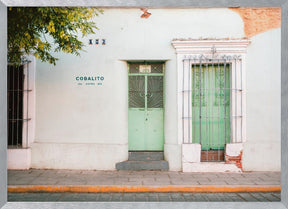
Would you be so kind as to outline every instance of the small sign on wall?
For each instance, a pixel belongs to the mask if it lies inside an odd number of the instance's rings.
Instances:
[[[100,39],[96,38],[98,39],[89,39],[88,42],[89,45],[100,45],[100,41],[102,45],[106,45],[106,39]]]
[[[151,65],[139,65],[139,72],[142,73],[151,73]]]
[[[75,80],[77,81],[77,85],[82,86],[102,86],[105,79],[104,76],[75,76]]]

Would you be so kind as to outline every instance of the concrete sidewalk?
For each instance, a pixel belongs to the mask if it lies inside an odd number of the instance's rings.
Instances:
[[[260,172],[238,173],[188,173],[168,171],[97,171],[75,170],[42,170],[32,169],[28,170],[8,170],[8,192],[280,192],[280,172]]]

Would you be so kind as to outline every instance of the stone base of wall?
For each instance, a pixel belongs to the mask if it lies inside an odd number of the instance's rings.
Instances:
[[[119,162],[124,161],[128,159],[128,144],[116,144],[86,144],[54,143],[33,143],[31,147],[31,167],[39,169],[74,169],[97,170],[116,170],[115,165]]]
[[[28,149],[7,149],[7,168],[10,169],[17,169],[21,170],[25,169],[29,169],[31,164],[31,149],[27,148]]]
[[[241,165],[242,155],[243,145],[242,143],[238,143],[236,144],[226,144],[225,151],[225,161],[221,162],[201,162],[201,144],[182,144],[182,168],[183,172],[241,172],[242,170],[242,163]]]
[[[245,143],[243,148],[242,163],[243,171],[281,171],[281,142],[279,141],[262,141],[258,140],[260,141],[251,142],[247,142]]]
[[[182,169],[182,161],[181,154],[182,148],[181,150],[181,145],[177,144],[164,144],[164,160],[168,161],[169,165],[169,170],[172,171],[181,171]]]
[[[232,164],[227,164],[224,162],[203,162],[199,163],[183,163],[182,168],[183,166],[183,172],[241,172],[241,168],[240,170],[236,165]]]
[[[235,164],[238,168],[242,170],[242,159],[243,147],[243,143],[236,143],[234,144],[226,144],[225,153],[225,163],[228,164]]]

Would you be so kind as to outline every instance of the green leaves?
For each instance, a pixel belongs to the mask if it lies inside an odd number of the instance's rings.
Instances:
[[[72,7],[41,7],[37,8],[27,7],[10,7],[8,10],[8,62],[20,62],[24,54],[32,54],[37,58],[44,62],[48,62],[55,65],[58,58],[54,57],[51,53],[60,51],[78,56],[84,45],[81,41],[78,40],[79,31],[84,36],[94,33],[94,29],[98,29],[92,19],[102,13],[102,11],[96,8]]]

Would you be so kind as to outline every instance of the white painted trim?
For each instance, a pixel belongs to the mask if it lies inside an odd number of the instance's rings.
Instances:
[[[35,72],[36,66],[35,57],[33,56],[28,56],[28,60],[32,61],[26,65],[24,65],[24,90],[32,90],[31,92],[24,91],[23,98],[24,96],[23,105],[23,117],[25,118],[29,118],[32,119],[28,121],[24,121],[23,126],[23,137],[22,144],[23,148],[25,148],[30,147],[31,143],[35,142],[34,141],[35,135]],[[27,113],[27,104],[28,106],[28,116]],[[28,101],[26,98],[28,93]],[[28,139],[27,136],[27,129],[28,131]],[[29,83],[27,83],[27,78],[29,81]]]
[[[182,138],[183,136],[182,125],[183,127],[182,122],[183,122],[182,117],[182,93],[181,89],[183,88],[183,76],[184,76],[181,70],[182,67],[183,69],[183,63],[182,61],[184,57],[182,54],[177,54],[177,70],[178,74],[177,91],[177,102],[178,112],[177,116],[178,132],[178,144],[182,144]]]
[[[177,57],[178,86],[177,92],[178,110],[178,144],[183,144],[183,136],[185,132],[183,134],[182,107],[188,99],[184,97],[184,104],[182,99],[183,90],[185,90],[185,85],[183,88],[183,76],[190,76],[187,74],[183,75],[183,62],[184,58],[190,55],[202,55],[207,56],[212,58],[216,56],[220,57],[224,55],[228,56],[239,55],[242,57],[241,61],[237,61],[236,65],[232,63],[231,71],[232,88],[235,88],[236,82],[238,88],[241,81],[242,83],[242,101],[237,101],[237,105],[241,105],[242,113],[242,130],[240,129],[240,125],[237,125],[237,133],[242,133],[242,142],[246,142],[246,80],[245,57],[247,47],[250,43],[250,39],[239,39],[231,40],[227,39],[219,40],[183,40],[179,39],[177,40],[173,40],[172,44],[176,51]],[[231,142],[240,142],[234,138],[240,139],[238,137],[234,137],[235,133],[235,126],[232,120],[231,125],[232,130],[234,130],[231,136]],[[233,104],[230,104],[232,111],[232,115],[236,115],[236,110]],[[237,79],[235,84],[235,72],[233,72],[237,67]],[[238,76],[240,65],[242,69],[242,78],[239,74]],[[216,48],[216,53],[212,54],[212,48]],[[235,92],[234,94],[232,90],[232,97],[235,97]],[[237,108],[237,114],[239,114],[238,111],[241,108]],[[192,137],[192,130],[190,130],[191,135]],[[185,105],[184,108],[186,110]],[[191,106],[192,109],[192,103]]]
[[[182,163],[200,163],[201,159],[201,144],[198,144],[194,143],[192,144],[182,144]]]
[[[235,40],[176,40],[172,41],[172,44],[175,49],[177,54],[184,54],[188,55],[195,54],[205,54],[203,55],[211,54],[211,48],[214,46],[219,54],[245,54],[247,50],[247,46],[249,45],[250,41],[251,40],[245,39],[239,39]]]
[[[226,144],[225,153],[226,155],[232,157],[236,157],[240,155],[241,153],[242,150],[243,152],[243,143],[228,143]]]
[[[30,145],[34,142],[35,134],[35,74],[36,64],[34,56],[28,56],[28,58],[31,62],[24,65],[23,74],[24,72],[24,90],[33,90],[29,92],[25,91],[23,93],[23,118],[30,118],[31,120],[23,122],[22,135],[22,148],[18,149],[7,149],[7,161],[8,169],[29,169],[31,165],[31,152]],[[27,106],[28,108],[28,116],[27,113]],[[28,139],[27,136],[27,130],[28,132]],[[27,83],[27,79],[30,81]],[[27,98],[27,93],[28,95],[28,101]]]
[[[243,84],[242,91],[242,124],[242,143],[246,142],[247,138],[246,120],[247,116],[246,115],[246,56],[244,53],[242,56],[242,86]]]
[[[182,144],[182,166],[183,172],[241,172],[243,171],[239,168],[238,168],[236,164],[232,163],[222,162],[201,162],[201,144],[194,143],[192,144]],[[240,155],[242,150],[243,150],[243,143],[228,143],[227,145],[226,143],[225,155],[227,155],[231,157],[236,157]]]

